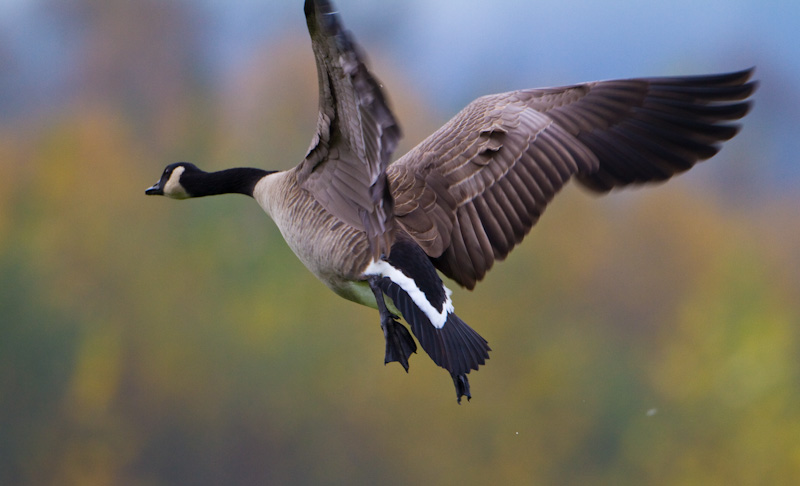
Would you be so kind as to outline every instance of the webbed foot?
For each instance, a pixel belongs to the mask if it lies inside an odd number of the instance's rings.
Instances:
[[[377,306],[380,314],[381,324],[384,334],[386,343],[385,360],[385,364],[396,361],[400,363],[407,372],[409,368],[408,358],[411,354],[416,352],[416,344],[406,327],[398,322],[399,317],[390,312],[385,303],[383,293],[379,286],[380,277],[372,276],[367,280],[375,296]]]
[[[387,313],[381,320],[381,326],[384,332],[386,344],[385,359],[385,364],[396,361],[400,363],[407,372],[409,368],[408,359],[412,353],[416,352],[416,345],[407,328],[397,321],[397,316]]]
[[[471,398],[469,382],[467,376],[463,374],[458,375],[451,373],[454,383],[456,390],[457,400],[460,405],[462,396],[466,396],[468,402]]]

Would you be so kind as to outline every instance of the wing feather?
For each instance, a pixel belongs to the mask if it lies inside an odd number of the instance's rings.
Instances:
[[[347,224],[366,231],[373,256],[388,255],[392,239],[392,199],[388,189],[385,170],[401,136],[399,127],[386,101],[379,84],[368,71],[358,47],[339,23],[336,13],[328,0],[306,0],[305,11],[318,71],[320,98],[317,130],[305,159],[296,168],[297,178],[301,187],[310,192],[323,207]]]
[[[733,73],[705,76],[647,78],[593,82],[563,87],[515,91],[478,98],[437,131],[387,169],[391,194],[399,211],[395,213],[397,223],[421,245],[440,271],[465,287],[473,288],[497,260],[501,260],[522,240],[555,195],[573,177],[590,189],[601,192],[630,184],[663,181],[718,153],[720,143],[736,135],[738,127],[729,123],[746,115],[756,83],[749,81],[752,69]]]

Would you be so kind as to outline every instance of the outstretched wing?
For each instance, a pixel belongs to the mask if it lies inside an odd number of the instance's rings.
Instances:
[[[389,168],[390,189],[395,201],[395,220],[422,246],[440,271],[463,286],[473,288],[497,260],[501,260],[524,238],[555,194],[573,176],[585,186],[600,193],[625,185],[665,180],[716,154],[719,142],[732,138],[739,128],[726,122],[744,117],[749,108],[748,98],[757,85],[749,80],[752,70],[727,74],[689,77],[648,78],[594,82],[559,88],[522,90],[479,98]]]
[[[392,201],[388,191],[385,169],[401,135],[400,129],[386,102],[380,86],[367,69],[358,48],[341,25],[330,3],[325,0],[306,0],[305,12],[318,72],[320,95],[317,130],[305,159],[297,168],[298,180],[302,188],[312,193],[315,199],[333,214],[350,225],[366,230],[374,257],[389,253],[392,233]]]

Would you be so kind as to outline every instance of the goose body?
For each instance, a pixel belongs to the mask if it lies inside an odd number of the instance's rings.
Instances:
[[[273,174],[260,180],[254,191],[254,198],[276,224],[288,245],[306,267],[320,280],[340,296],[365,305],[376,307],[375,299],[363,278],[364,273],[371,261],[369,244],[362,230],[341,222],[339,218],[324,209],[309,192],[299,189],[295,172],[290,170]]]
[[[328,0],[306,0],[305,12],[318,70],[320,102],[317,130],[305,159],[294,169],[279,172],[240,167],[208,173],[185,161],[167,166],[158,182],[145,193],[179,199],[237,192],[253,197],[277,225],[290,248],[316,277],[341,297],[378,309],[386,343],[385,363],[397,361],[408,371],[408,357],[417,350],[415,340],[398,319],[402,315],[426,353],[452,376],[458,400],[471,397],[467,374],[489,359],[489,343],[457,316],[449,293],[438,272],[470,290],[524,238],[556,193],[572,178],[591,190],[605,192],[624,185],[663,181],[716,154],[719,143],[734,136],[738,127],[727,123],[745,116],[755,84],[749,81],[751,70],[717,75],[602,81],[555,88],[522,90],[485,96],[472,102],[440,129],[391,165],[389,160],[402,134],[378,84],[367,69],[355,44],[342,28]]]

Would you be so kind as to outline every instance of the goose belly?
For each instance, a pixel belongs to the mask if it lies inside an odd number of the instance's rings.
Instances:
[[[338,221],[327,213],[314,212],[308,215],[285,218],[279,218],[276,222],[286,242],[302,263],[319,279],[333,290],[344,297],[361,303],[362,299],[358,297],[362,292],[354,289],[351,284],[361,280],[363,270],[369,263],[370,257],[369,248],[365,233]],[[302,220],[302,224],[296,223]]]
[[[361,270],[367,266],[369,257],[368,246],[365,234],[351,227],[347,227],[342,223],[315,225],[307,220],[300,220],[305,223],[299,228],[278,224],[287,243],[303,264],[323,282],[335,289],[340,283],[358,280],[361,275]]]
[[[363,272],[371,260],[368,242],[365,232],[341,221],[329,212],[303,189],[298,189],[291,172],[267,177],[257,185],[254,196],[265,211],[272,217],[286,242],[302,263],[320,280],[342,297],[362,304],[375,306],[371,290],[363,280]]]

